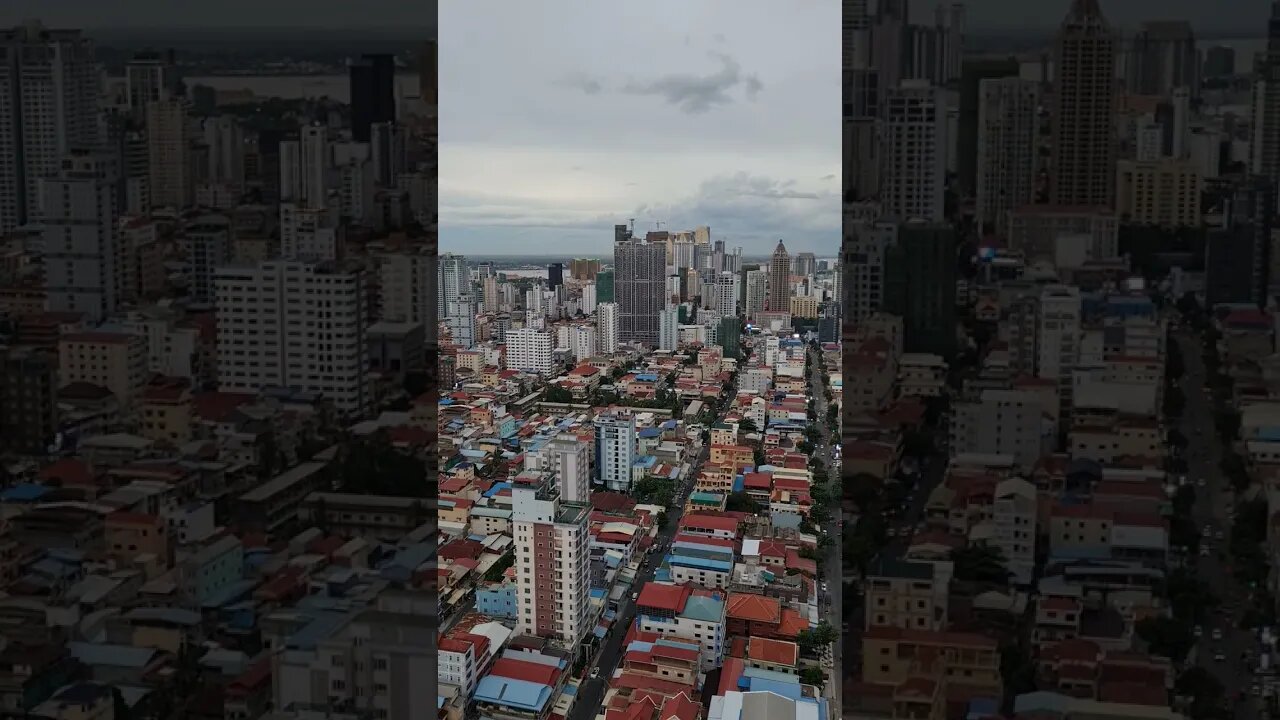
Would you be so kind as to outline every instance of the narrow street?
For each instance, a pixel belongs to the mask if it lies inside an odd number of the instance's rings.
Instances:
[[[829,496],[837,501],[824,530],[830,539],[822,561],[820,582],[825,584],[827,592],[819,591],[819,616],[837,630],[841,627],[842,597],[839,575],[841,564],[841,549],[839,527],[840,514],[839,500],[842,490],[840,474],[834,463],[835,449],[840,440],[838,431],[833,441],[832,433],[826,423],[827,405],[821,371],[821,352],[807,346],[806,351],[811,361],[808,382],[809,394],[814,400],[814,406],[822,439],[814,454],[826,469],[830,491]],[[840,677],[843,643],[839,641],[832,644],[832,665],[827,669],[828,681],[824,690],[829,699],[833,717],[842,717],[841,702],[842,697]]]
[[[1182,385],[1185,401],[1180,428],[1187,440],[1186,455],[1189,482],[1196,483],[1195,520],[1205,531],[1201,544],[1210,548],[1209,555],[1196,558],[1196,575],[1219,596],[1220,604],[1202,628],[1202,636],[1195,649],[1195,663],[1219,679],[1229,700],[1235,707],[1235,718],[1253,720],[1258,717],[1259,701],[1249,695],[1253,669],[1241,659],[1241,652],[1257,650],[1253,632],[1239,628],[1241,609],[1248,599],[1248,590],[1240,585],[1231,573],[1227,539],[1230,535],[1230,518],[1234,504],[1234,493],[1219,467],[1222,451],[1214,420],[1215,414],[1202,355],[1203,351],[1200,337],[1181,331],[1175,337],[1180,347],[1185,369]],[[1215,632],[1221,632],[1221,641],[1212,640]],[[1239,703],[1234,700],[1243,690],[1245,696]],[[1202,478],[1206,481],[1202,488],[1198,483]]]

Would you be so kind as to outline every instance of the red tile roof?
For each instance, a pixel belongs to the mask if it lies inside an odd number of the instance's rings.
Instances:
[[[683,610],[688,599],[692,594],[692,590],[688,586],[678,585],[670,585],[653,582],[648,582],[642,589],[635,604],[639,607],[653,608],[678,613]]]
[[[726,618],[746,621],[776,624],[781,621],[781,604],[779,599],[744,593],[729,593],[726,611]]]
[[[554,685],[560,672],[556,667],[533,662],[519,660],[507,657],[502,657],[495,661],[490,670],[490,675],[546,685]]]
[[[750,637],[747,652],[749,658],[768,663],[789,666],[795,666],[798,661],[798,646],[795,642],[791,642],[759,637]]]

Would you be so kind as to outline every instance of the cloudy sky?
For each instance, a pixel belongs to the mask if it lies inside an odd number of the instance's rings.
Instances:
[[[440,14],[440,214],[442,251],[488,254],[558,253],[607,255],[614,225],[635,218],[636,232],[710,225],[713,237],[752,254],[767,254],[781,237],[790,249],[834,253],[840,239],[840,3],[829,0],[789,0],[784,14],[772,0],[653,0],[642,3],[554,0],[525,3],[485,1],[442,3]]]

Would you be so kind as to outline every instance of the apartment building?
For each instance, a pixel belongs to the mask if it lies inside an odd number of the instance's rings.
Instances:
[[[898,628],[922,630],[940,630],[946,628],[948,621],[950,569],[946,564],[879,559],[868,569],[864,582],[865,610],[864,629],[881,628]]]
[[[588,577],[589,541],[588,519],[591,506],[581,503],[562,501],[553,487],[545,486],[539,488],[517,487],[512,490],[512,522],[515,547],[518,609],[517,632],[538,636],[575,648],[590,629],[589,581]]]
[[[84,382],[106,388],[112,392],[122,407],[130,407],[146,382],[147,368],[146,339],[136,335],[110,332],[79,332],[62,335],[58,343],[59,355],[59,381],[63,386],[76,382]]]

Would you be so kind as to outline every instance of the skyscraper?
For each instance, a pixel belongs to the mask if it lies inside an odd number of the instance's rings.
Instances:
[[[979,113],[977,138],[976,219],[977,227],[1003,235],[1008,223],[1008,211],[1034,201],[1037,151],[1039,90],[1036,82],[1016,78],[982,79],[979,84]]]
[[[614,283],[614,270],[603,270],[596,273],[595,277],[596,291],[596,299],[598,303],[615,302]]]
[[[361,59],[352,63],[349,70],[352,138],[358,142],[369,142],[371,138],[371,127],[374,122],[395,122],[395,57],[387,54],[364,54]]]
[[[127,63],[125,69],[126,90],[130,109],[136,118],[141,118],[148,102],[171,99],[177,95],[181,84],[179,73],[176,66],[174,50],[170,49],[164,52],[144,51],[137,53]]]
[[[1108,207],[1113,206],[1118,152],[1115,118],[1118,98],[1115,76],[1116,37],[1101,11],[1098,0],[1073,0],[1072,5],[1057,34],[1054,51],[1056,73],[1052,116],[1053,142],[1050,181],[1051,202],[1058,205]]]
[[[629,241],[614,244],[615,295],[619,309],[619,341],[624,342],[636,342],[656,347],[658,341],[658,313],[665,306],[666,266],[666,248],[664,242]]]
[[[322,208],[326,206],[330,172],[333,164],[327,128],[313,125],[302,128],[296,137],[280,142],[280,197],[282,201],[293,202],[302,207],[313,208]]]
[[[116,212],[117,176],[108,158],[82,151],[69,154],[55,177],[42,181],[45,232],[48,240],[45,249],[45,278],[48,310],[82,312],[93,322],[101,321],[115,311],[118,302],[117,259],[118,226]]]
[[[880,196],[884,215],[899,221],[918,220],[937,222],[944,219],[945,208],[946,140],[946,108],[940,90],[924,81],[906,81],[887,95],[882,140],[883,176],[880,186]]]
[[[877,223],[873,225],[866,224],[854,226],[852,240],[847,243],[843,267],[848,276],[848,282],[842,299],[845,304],[847,319],[852,322],[860,322],[880,310],[884,301],[885,281],[884,273],[887,249],[897,242],[898,225],[893,223]]]
[[[1273,187],[1280,187],[1280,1],[1272,4],[1266,53],[1256,63],[1252,113],[1254,120],[1250,147],[1252,171],[1256,174],[1266,177]]]
[[[767,310],[773,312],[789,312],[790,306],[791,285],[790,287],[791,267],[790,257],[784,245],[780,239],[771,257],[769,270]]]
[[[675,351],[679,344],[679,311],[677,306],[669,306],[660,311],[659,324],[659,349],[663,351]]]
[[[600,302],[596,306],[597,318],[598,346],[601,353],[607,355],[617,352],[619,340],[619,313],[617,304],[610,302]]]
[[[1168,97],[1175,87],[1188,87],[1198,96],[1200,69],[1195,34],[1190,23],[1186,21],[1159,21],[1144,23],[1133,39],[1127,63],[1127,91],[1133,94]]]
[[[559,262],[548,264],[548,287],[553,290],[562,285],[564,280],[564,264]]]
[[[1239,182],[1222,197],[1221,225],[1209,231],[1205,253],[1205,284],[1206,304],[1210,307],[1219,303],[1251,303],[1266,306],[1269,285],[1275,280],[1270,277],[1272,216],[1276,203],[1274,186],[1265,178],[1255,177]]]
[[[150,196],[152,205],[180,210],[191,204],[194,198],[193,175],[191,167],[192,155],[190,128],[188,121],[186,102],[180,99],[150,101],[146,107],[146,122]]]
[[[934,353],[949,359],[955,349],[956,326],[955,294],[956,290],[956,255],[954,230],[948,225],[911,221],[900,226],[896,242],[887,249],[886,263],[884,309],[903,318],[904,348],[907,352]]]
[[[38,218],[41,180],[59,175],[64,158],[74,151],[98,149],[98,73],[92,43],[77,30],[51,30],[34,22],[0,32],[0,127],[0,234]]]
[[[768,281],[769,275],[768,271],[761,269],[752,269],[745,272],[745,299],[743,313],[749,321],[756,317],[759,312],[765,310],[768,296]]]

